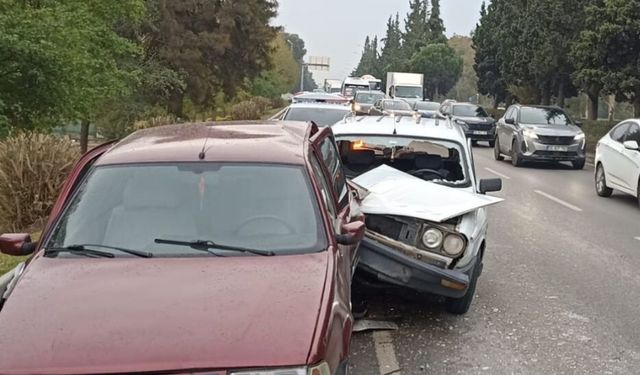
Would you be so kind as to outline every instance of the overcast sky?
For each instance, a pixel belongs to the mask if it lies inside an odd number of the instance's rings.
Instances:
[[[307,56],[325,56],[330,58],[332,67],[330,73],[320,72],[313,74],[317,82],[320,86],[325,78],[345,78],[358,63],[362,50],[365,37],[369,35],[376,35],[380,38],[385,36],[387,18],[399,12],[403,21],[409,9],[409,0],[279,0],[279,14],[274,24],[283,26],[287,32],[299,34],[306,43]],[[470,35],[479,18],[479,12],[482,0],[441,0],[442,16],[448,35]]]

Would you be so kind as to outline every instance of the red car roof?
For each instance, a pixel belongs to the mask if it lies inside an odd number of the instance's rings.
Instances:
[[[305,140],[309,138],[312,125],[302,122],[286,122],[278,121],[250,122],[196,123],[162,126],[137,131],[116,144],[97,161],[96,165],[120,164],[154,162],[190,162],[200,161],[199,156],[204,146],[205,154],[204,161],[286,163],[304,165],[304,156]]]

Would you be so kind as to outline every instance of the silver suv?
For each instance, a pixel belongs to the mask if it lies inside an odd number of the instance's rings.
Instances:
[[[521,166],[525,161],[548,162],[571,162],[574,169],[583,169],[585,164],[585,150],[586,146],[585,135],[580,128],[581,123],[573,121],[567,113],[560,107],[512,105],[498,122],[496,130],[496,136],[494,146],[494,155],[496,160],[502,160],[505,154],[511,157],[512,164],[517,167]]]

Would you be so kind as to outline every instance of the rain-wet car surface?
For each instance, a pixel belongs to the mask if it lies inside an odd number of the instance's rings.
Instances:
[[[364,225],[356,194],[346,181],[331,131],[305,123],[269,122],[264,123],[172,125],[139,131],[119,142],[101,146],[87,153],[75,166],[56,203],[40,242],[35,244],[25,235],[0,235],[0,250],[11,255],[33,254],[26,266],[18,268],[4,293],[0,315],[0,374],[192,373],[245,374],[250,370],[266,374],[340,374],[346,370],[353,318],[350,309],[351,280]]]

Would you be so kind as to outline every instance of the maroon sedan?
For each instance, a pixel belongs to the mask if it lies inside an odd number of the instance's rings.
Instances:
[[[142,130],[115,144],[103,145],[85,155],[75,167],[55,206],[40,242],[34,245],[27,235],[12,234],[0,236],[0,251],[13,255],[34,254],[5,290],[0,315],[0,374],[204,373],[209,374],[312,375],[345,374],[353,319],[350,310],[351,279],[364,226],[356,195],[346,181],[331,130],[303,123],[266,123],[178,125]]]

